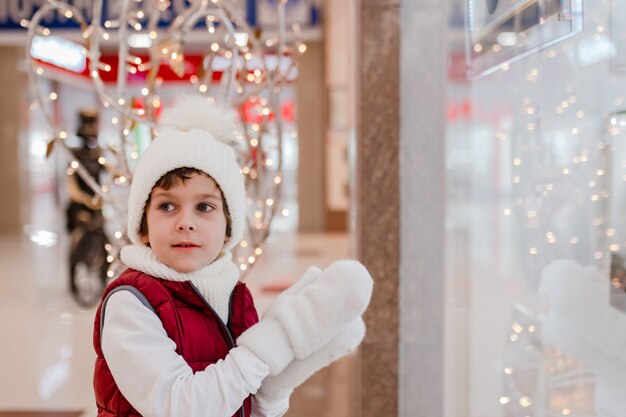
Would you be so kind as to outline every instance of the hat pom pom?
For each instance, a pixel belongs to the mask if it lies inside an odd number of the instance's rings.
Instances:
[[[208,103],[205,97],[197,96],[187,96],[179,99],[174,106],[164,110],[159,124],[162,127],[172,127],[179,130],[188,131],[192,129],[200,129],[206,131],[215,139],[223,143],[230,145],[236,141],[234,135],[237,118],[237,112],[231,108]]]

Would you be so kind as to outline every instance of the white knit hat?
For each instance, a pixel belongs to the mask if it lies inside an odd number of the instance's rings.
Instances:
[[[224,244],[224,249],[231,249],[243,238],[245,222],[246,199],[244,181],[234,150],[231,145],[234,141],[234,126],[236,114],[233,110],[211,105],[202,97],[183,97],[171,108],[164,110],[159,125],[159,135],[149,146],[142,156],[134,172],[128,202],[128,235],[133,244],[145,246],[139,234],[139,230],[146,202],[154,185],[166,173],[177,168],[188,167],[200,170],[212,177],[222,191],[231,219],[231,238]]]

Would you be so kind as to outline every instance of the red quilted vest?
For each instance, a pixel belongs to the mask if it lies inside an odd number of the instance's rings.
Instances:
[[[168,336],[176,343],[177,351],[185,360],[195,373],[225,357],[234,345],[234,340],[245,330],[258,322],[258,316],[250,293],[245,284],[239,282],[235,287],[231,296],[229,320],[227,327],[214,311],[197,292],[189,282],[177,282],[158,279],[132,269],[128,269],[107,287],[103,295],[103,301],[112,291],[121,286],[131,286],[140,291],[152,307],[163,324]],[[94,374],[94,388],[99,417],[110,416],[140,416],[120,392],[111,374],[101,349],[100,342],[101,316],[103,303],[101,302],[95,317],[93,342],[97,356]],[[251,409],[251,397],[248,397],[233,417],[249,417]]]

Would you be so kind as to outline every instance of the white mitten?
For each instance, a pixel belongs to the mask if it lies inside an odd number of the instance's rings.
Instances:
[[[326,345],[319,350],[308,357],[303,359],[296,359],[283,371],[277,375],[266,377],[256,395],[267,401],[273,401],[288,397],[294,389],[300,385],[318,371],[350,353],[356,349],[362,341],[365,335],[365,324],[360,317],[351,322],[337,335]]]
[[[244,346],[254,353],[270,367],[270,375],[278,374],[295,358],[302,359],[321,349],[349,323],[359,317],[368,305],[371,295],[373,283],[369,274],[363,265],[356,261],[337,261],[318,276],[315,269],[307,271],[302,280],[293,290],[287,291],[276,299],[268,312],[261,321],[244,332],[237,340],[237,345]]]

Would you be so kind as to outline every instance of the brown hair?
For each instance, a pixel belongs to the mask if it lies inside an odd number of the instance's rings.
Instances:
[[[153,187],[144,206],[140,226],[138,232],[140,236],[146,236],[148,233],[148,228],[147,224],[146,211],[151,201],[152,191],[157,187],[167,190],[173,186],[190,179],[193,174],[200,174],[205,175],[211,178],[208,174],[196,168],[182,167],[170,171],[160,177]],[[227,221],[226,234],[227,237],[231,237],[232,228],[231,223],[231,218],[227,203],[220,188],[221,197],[224,202],[224,213]]]

